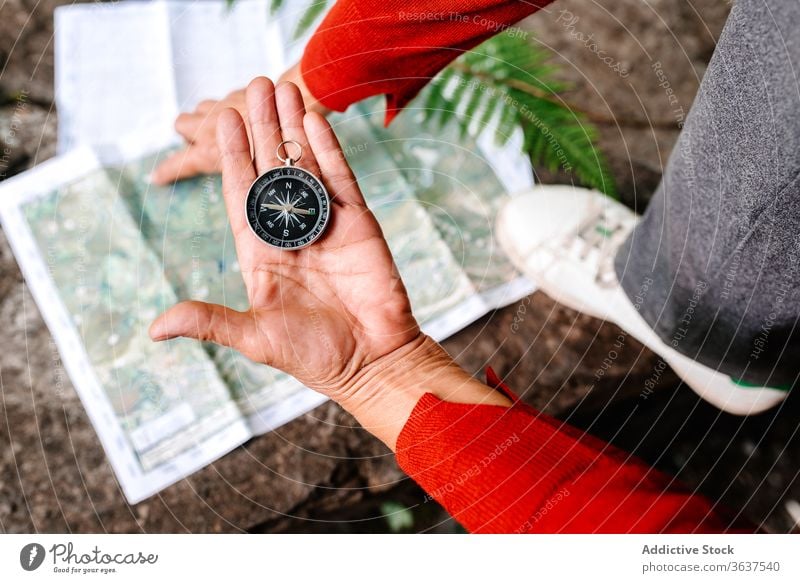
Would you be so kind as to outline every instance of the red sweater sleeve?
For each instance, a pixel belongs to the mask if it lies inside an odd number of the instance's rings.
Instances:
[[[301,71],[304,81],[311,92],[324,106],[342,112],[351,104],[372,95],[387,94],[387,123],[421,90],[424,85],[461,52],[468,50],[539,9],[553,0],[415,0],[338,0],[307,44],[301,63]]]
[[[448,403],[426,393],[416,406],[397,441],[397,459],[400,466],[470,532],[503,533],[595,533],[647,533],[724,532],[734,530],[708,499],[686,490],[669,477],[617,448],[543,414],[517,400],[512,408]]]

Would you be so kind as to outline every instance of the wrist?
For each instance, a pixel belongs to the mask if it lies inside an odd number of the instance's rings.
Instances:
[[[355,416],[362,426],[383,441],[394,451],[397,437],[409,418],[417,403],[424,394],[431,393],[443,400],[454,402],[510,406],[511,402],[506,396],[471,377],[467,372],[457,365],[442,347],[428,336],[421,334],[408,343],[364,367],[336,394],[335,400],[346,410]]]

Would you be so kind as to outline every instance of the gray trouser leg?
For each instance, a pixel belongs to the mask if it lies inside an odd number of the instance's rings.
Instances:
[[[615,267],[624,290],[640,306],[640,313],[662,339],[678,351],[739,380],[766,386],[794,385],[800,372],[800,109],[800,2],[796,0],[740,0],[733,8],[680,137],[671,156],[662,181],[641,222],[617,254]]]

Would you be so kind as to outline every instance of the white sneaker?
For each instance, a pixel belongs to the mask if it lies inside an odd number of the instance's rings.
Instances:
[[[786,397],[787,391],[765,387],[755,387],[739,384],[726,375],[686,357],[662,341],[638,313],[639,306],[632,303],[619,284],[613,264],[616,252],[638,221],[637,216],[625,206],[596,191],[566,185],[560,186],[540,185],[509,200],[501,209],[497,218],[496,233],[499,243],[516,267],[537,284],[540,289],[555,300],[576,310],[614,323],[664,359],[686,384],[706,400],[726,412],[739,415],[755,414],[775,406]]]

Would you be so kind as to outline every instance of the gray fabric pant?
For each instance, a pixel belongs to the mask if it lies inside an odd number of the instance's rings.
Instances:
[[[800,374],[800,107],[800,0],[739,0],[732,11],[658,189],[640,223],[616,255],[615,267],[622,286],[648,323],[665,342],[687,356],[744,382],[776,387],[795,385]]]

